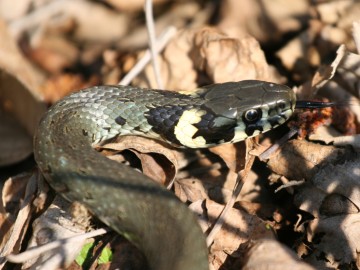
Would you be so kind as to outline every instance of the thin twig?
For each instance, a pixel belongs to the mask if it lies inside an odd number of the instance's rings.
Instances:
[[[62,246],[69,243],[83,241],[89,238],[90,238],[107,233],[110,230],[104,229],[99,229],[86,233],[82,233],[69,238],[61,239],[45,244],[44,245],[32,248],[22,253],[18,254],[11,254],[7,256],[7,258],[10,262],[17,263],[21,263],[31,259],[39,256],[45,252]]]
[[[206,240],[207,244],[209,248],[213,242],[216,235],[221,229],[225,221],[225,216],[231,208],[233,208],[237,198],[239,195],[253,164],[255,158],[256,157],[251,155],[248,159],[245,169],[238,173],[233,192],[231,197],[223,209],[218,218],[212,229],[208,235]]]
[[[276,142],[270,147],[261,154],[259,155],[259,159],[263,161],[269,159],[272,154],[281,146],[296,134],[298,133],[298,129],[296,128],[292,128],[291,130]]]
[[[149,48],[145,53],[144,55],[136,64],[119,83],[119,85],[128,85],[144,68],[149,62],[151,59],[151,54]],[[156,53],[158,53],[162,51],[170,40],[174,37],[177,31],[176,27],[170,26],[161,34],[157,42],[155,47]]]
[[[157,84],[157,88],[162,89],[163,89],[163,83],[161,79],[158,59],[157,57],[158,53],[156,49],[157,45],[156,40],[156,35],[155,31],[153,14],[152,9],[152,0],[146,0],[145,3],[145,9],[146,25],[148,33],[149,41],[149,45],[152,61],[155,77]]]
[[[360,20],[356,21],[354,21],[353,24],[353,38],[355,42],[357,50],[357,53],[360,54]]]
[[[305,183],[306,182],[305,179],[299,180],[292,180],[290,181],[285,178],[286,177],[281,177],[281,180],[286,183],[281,185],[281,186],[276,189],[274,193],[276,193],[285,188],[288,189],[291,187],[295,186],[299,186]],[[293,192],[294,191],[290,192],[293,193]],[[288,182],[285,182],[286,181]]]

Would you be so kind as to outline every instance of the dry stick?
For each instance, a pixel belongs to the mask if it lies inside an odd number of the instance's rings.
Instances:
[[[149,48],[145,53],[144,55],[128,73],[119,83],[119,85],[128,85],[143,69],[146,65],[151,59],[151,54]],[[157,53],[161,52],[167,44],[175,35],[177,31],[176,27],[171,26],[166,29],[163,32],[156,43],[155,49]]]
[[[296,134],[298,133],[298,129],[296,128],[292,128],[291,130],[276,142],[266,150],[262,153],[259,155],[259,159],[263,161],[269,159],[272,154],[281,146]]]
[[[146,25],[148,33],[149,39],[149,45],[152,61],[152,63],[156,80],[157,84],[157,88],[162,89],[163,89],[163,83],[160,76],[160,72],[159,63],[157,59],[158,51],[157,53],[156,46],[156,38],[152,8],[152,0],[146,0],[145,3],[145,9]]]
[[[54,16],[59,14],[59,13],[63,12],[67,5],[72,0],[57,0],[50,3],[21,18],[16,20],[9,25],[10,32],[17,38],[25,31],[33,27],[38,25]]]
[[[103,229],[99,229],[86,233],[82,233],[68,238],[56,240],[52,242],[45,244],[44,245],[32,248],[22,253],[18,254],[11,254],[7,256],[7,258],[10,262],[17,263],[21,263],[31,259],[39,256],[45,252],[62,246],[69,243],[83,241],[89,238],[104,234],[110,231],[111,230]]]
[[[353,24],[353,38],[355,42],[357,50],[357,53],[360,54],[360,20],[356,21],[354,21]]]
[[[222,211],[212,229],[207,237],[206,242],[207,242],[207,246],[210,247],[213,242],[216,235],[219,232],[223,225],[225,221],[225,216],[229,210],[229,209],[233,208],[234,205],[236,200],[239,195],[242,188],[254,162],[255,158],[252,154],[249,158],[247,163],[245,169],[238,173],[237,179],[234,188],[232,195],[230,199],[225,206]]]

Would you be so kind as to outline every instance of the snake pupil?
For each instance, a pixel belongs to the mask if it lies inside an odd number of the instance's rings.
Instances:
[[[278,109],[279,108],[282,110],[286,108],[286,104],[284,100],[281,100],[277,102]]]
[[[246,111],[244,115],[245,120],[249,122],[253,122],[257,120],[258,120],[258,119],[260,115],[258,110],[254,109],[249,109],[251,110]]]

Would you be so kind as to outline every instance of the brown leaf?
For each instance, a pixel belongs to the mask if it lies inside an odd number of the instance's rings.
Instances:
[[[266,226],[262,220],[256,216],[250,215],[244,211],[232,208],[229,211],[225,217],[224,225],[215,237],[212,247],[212,251],[224,251],[227,253],[232,253],[238,250],[241,244],[243,244],[249,241],[264,238],[274,239],[273,231],[266,229]],[[206,200],[206,205],[205,203],[208,226],[214,223],[216,219],[224,208],[224,206],[210,200]],[[207,230],[207,228],[203,228],[203,232]]]
[[[10,36],[4,23],[0,19],[0,40],[4,41],[0,43],[0,106],[16,118],[16,119],[26,130],[31,135],[33,135],[40,118],[46,110],[45,105],[40,102],[41,98],[38,92],[39,85],[43,84],[44,76],[24,58],[18,48],[13,37]]]
[[[280,151],[267,162],[270,169],[280,175],[284,175],[289,179],[310,179],[317,171],[320,165],[322,165],[338,161],[344,157],[344,156],[351,155],[351,151],[348,151],[331,146],[327,146],[311,143],[304,140],[293,140],[295,141],[290,141],[281,147]]]
[[[231,81],[238,81],[248,79],[255,79],[271,81],[276,80],[276,77],[266,61],[264,53],[255,39],[249,36],[238,39],[232,38],[219,31],[214,28],[205,27],[196,30],[190,29],[182,31],[168,44],[159,62],[162,72],[161,76],[167,89],[173,90],[174,89],[188,91],[192,91],[199,83],[198,77],[201,73],[201,78],[200,85],[208,84],[213,82],[217,83]],[[155,85],[154,80],[154,75],[152,67],[149,63],[142,77],[136,79],[136,85],[142,86]]]
[[[261,49],[258,42],[254,38],[247,36],[240,39],[232,38],[212,28],[203,28],[196,32],[193,41],[195,45],[191,52],[193,62],[197,69],[205,71],[212,81],[216,83],[249,79],[269,80],[273,79],[268,65],[266,61],[264,53]]]
[[[107,143],[99,148],[118,151],[131,150],[140,160],[142,172],[154,180],[166,186],[172,183],[178,169],[178,162],[181,158],[180,153],[176,150],[165,147],[160,143],[156,141],[142,137],[134,136],[122,136],[117,139],[115,143]],[[124,161],[123,157],[107,157],[120,161]],[[130,159],[130,164],[134,161]]]
[[[243,169],[244,169],[245,165],[246,152],[247,152],[245,143],[243,142],[238,142],[240,143],[232,144],[225,144],[210,148],[209,151],[221,157],[222,159],[226,164],[228,168],[234,172],[238,172]]]
[[[204,183],[201,180],[193,178],[193,179],[189,178],[191,179],[181,179],[176,181],[174,185],[175,191],[176,196],[182,201],[184,202],[191,201],[189,202],[194,202],[199,200],[208,199],[208,196],[206,191],[204,187]]]

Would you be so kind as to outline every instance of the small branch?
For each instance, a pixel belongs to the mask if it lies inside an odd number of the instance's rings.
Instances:
[[[83,234],[76,235],[72,237],[57,240],[37,247],[31,248],[28,250],[19,254],[11,254],[7,256],[7,258],[10,262],[17,263],[21,263],[31,259],[39,256],[44,253],[48,251],[62,246],[73,242],[85,241],[86,239],[90,238],[107,233],[110,230],[104,229],[98,229],[93,231]]]
[[[263,161],[269,159],[272,154],[275,153],[276,150],[285,143],[296,134],[298,133],[298,129],[296,128],[292,128],[291,130],[276,142],[270,147],[261,154],[259,155],[259,159]]]
[[[300,180],[296,181],[298,180],[290,180],[292,181],[286,180],[288,179],[282,176],[281,179],[284,184],[279,187],[275,190],[275,194],[276,193],[285,188],[287,189],[294,186],[299,186],[305,183],[305,179]],[[293,193],[293,191],[290,192]]]
[[[149,62],[151,59],[151,54],[149,48],[145,53],[144,55],[137,63],[128,73],[119,83],[119,85],[129,85],[129,84],[144,68]],[[163,32],[156,43],[155,49],[157,53],[161,52],[172,38],[174,37],[177,31],[175,27],[171,26],[170,26]]]
[[[222,211],[212,229],[207,237],[206,242],[207,242],[207,246],[210,247],[214,240],[216,235],[221,229],[225,221],[225,217],[229,210],[229,209],[233,208],[234,205],[237,199],[246,180],[254,162],[255,158],[256,157],[251,155],[248,159],[247,157],[248,162],[247,162],[245,167],[241,172],[237,174],[237,177],[232,195],[230,199],[225,206]],[[247,142],[247,148],[249,144]]]
[[[154,23],[152,8],[152,0],[146,0],[145,3],[145,12],[147,31],[148,31],[149,43],[150,52],[152,60],[152,63],[157,84],[157,88],[162,89],[163,89],[163,83],[161,79],[160,72],[159,63],[157,57],[158,54],[157,49],[156,37]]]
[[[360,20],[356,21],[354,21],[353,24],[353,36],[356,46],[358,55],[359,53],[360,55]]]

